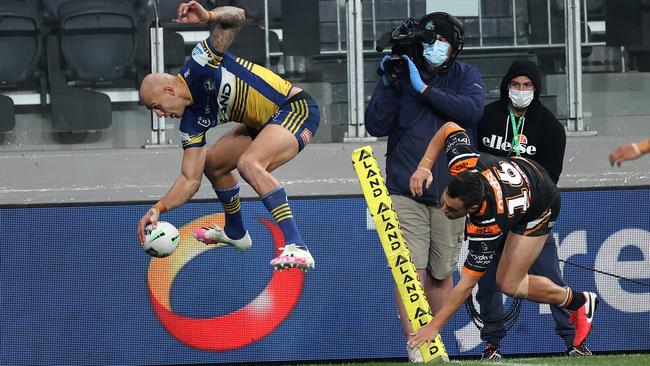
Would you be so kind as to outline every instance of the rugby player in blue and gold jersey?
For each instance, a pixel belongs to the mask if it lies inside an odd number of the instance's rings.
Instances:
[[[194,234],[196,239],[206,244],[230,246],[242,251],[249,249],[252,241],[243,223],[240,209],[238,181],[232,170],[237,169],[242,178],[256,191],[284,234],[285,244],[282,254],[270,262],[275,269],[297,267],[303,269],[314,268],[314,262],[296,226],[284,189],[270,173],[293,158],[309,143],[321,121],[318,106],[307,93],[265,68],[231,54],[226,51],[245,22],[244,9],[230,6],[219,7],[207,12],[196,0],[179,5],[177,23],[189,24],[217,23],[210,37],[197,45],[176,76],[163,73],[150,74],[144,78],[140,91],[140,100],[159,117],[182,118],[179,126],[183,152],[181,174],[167,194],[148,210],[139,222],[138,236],[141,243],[144,237],[143,229],[149,223],[156,224],[160,214],[185,204],[199,189],[203,173],[209,179],[225,211],[225,225],[198,229]],[[206,146],[206,130],[227,122],[239,123],[223,135],[211,146]]]

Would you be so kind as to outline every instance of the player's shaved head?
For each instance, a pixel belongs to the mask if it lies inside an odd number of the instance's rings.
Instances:
[[[165,73],[154,73],[147,75],[143,80],[140,89],[140,100],[147,105],[146,101],[150,100],[158,96],[163,93],[165,87],[173,85],[175,77],[172,75]]]
[[[143,80],[140,89],[140,101],[149,109],[150,109],[160,117],[180,118],[183,114],[186,106],[191,103],[191,96],[182,81],[176,76],[164,73],[153,73],[146,76]]]

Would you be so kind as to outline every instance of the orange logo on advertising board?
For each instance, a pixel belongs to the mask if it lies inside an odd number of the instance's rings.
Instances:
[[[224,223],[224,213],[219,213],[199,218],[180,228],[180,240],[181,244],[173,255],[162,259],[151,259],[148,271],[148,283],[149,295],[154,312],[161,323],[170,334],[183,343],[198,349],[213,351],[225,351],[242,348],[257,341],[270,334],[286,319],[300,298],[304,282],[304,273],[297,269],[286,270],[282,272],[274,271],[270,281],[262,292],[244,307],[225,315],[208,318],[192,318],[175,313],[171,306],[170,295],[174,280],[183,267],[194,258],[207,251],[216,248],[198,242],[191,235],[195,228],[216,223],[223,227]],[[284,244],[284,238],[281,230],[272,220],[260,219],[272,235],[276,253]]]

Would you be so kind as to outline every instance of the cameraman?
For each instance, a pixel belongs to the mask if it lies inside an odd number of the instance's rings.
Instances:
[[[409,187],[409,178],[416,169],[426,169],[417,166],[434,134],[446,121],[454,121],[467,130],[472,138],[476,137],[476,123],[482,115],[485,94],[482,78],[477,68],[455,60],[463,46],[463,26],[459,20],[444,12],[437,12],[426,15],[418,21],[409,18],[399,27],[391,32],[392,56],[385,56],[379,63],[379,72],[382,76],[378,82],[365,114],[365,127],[371,136],[388,136],[386,168],[386,181],[405,238],[432,311],[435,315],[452,288],[452,275],[456,267],[464,232],[465,219],[448,220],[441,211],[440,197],[449,179],[446,157],[443,153],[430,170],[435,183],[420,197],[412,198]],[[413,332],[401,298],[396,294],[396,302],[406,336]],[[410,361],[423,361],[419,350],[407,348]],[[399,66],[400,57],[404,59],[403,77],[395,79]],[[403,42],[412,42],[404,51]]]

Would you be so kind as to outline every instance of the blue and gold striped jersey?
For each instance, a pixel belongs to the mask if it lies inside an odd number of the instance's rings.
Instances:
[[[228,122],[239,122],[256,129],[261,129],[286,101],[292,84],[265,68],[243,59],[215,50],[209,38],[195,45],[191,55],[180,70],[178,76],[188,88],[191,98],[191,105],[186,108],[179,127],[181,140],[183,148],[205,146],[205,132],[214,126]]]

